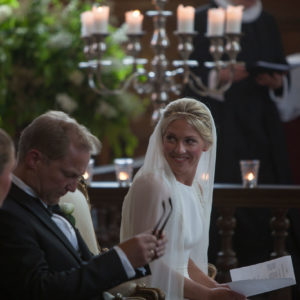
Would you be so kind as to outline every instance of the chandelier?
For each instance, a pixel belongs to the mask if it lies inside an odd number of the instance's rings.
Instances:
[[[153,50],[154,54],[148,71],[145,67],[149,60],[139,57],[142,47],[141,40],[144,34],[142,27],[143,16],[138,10],[126,12],[125,16],[127,28],[126,58],[121,62],[125,66],[131,65],[132,71],[117,89],[110,90],[103,82],[101,77],[104,67],[112,65],[112,61],[104,58],[107,47],[106,42],[108,31],[109,7],[105,6],[94,7],[89,11],[81,13],[81,35],[84,40],[84,53],[87,61],[79,63],[79,67],[87,70],[89,85],[93,91],[99,94],[120,94],[132,87],[139,94],[148,94],[151,98],[154,110],[152,117],[153,121],[159,120],[160,111],[170,100],[170,94],[180,95],[183,89],[187,85],[195,92],[203,97],[212,93],[222,94],[231,86],[234,75],[234,66],[239,63],[236,59],[240,50],[240,38],[242,11],[242,6],[228,6],[226,10],[222,8],[213,8],[208,10],[207,37],[210,41],[209,51],[213,60],[205,62],[205,66],[216,72],[217,81],[213,88],[205,85],[200,77],[193,72],[192,68],[198,66],[198,61],[188,59],[193,51],[193,38],[198,34],[194,30],[194,17],[195,9],[190,6],[179,5],[177,9],[177,30],[174,34],[178,37],[178,52],[181,59],[172,61],[172,68],[167,58],[166,51],[169,45],[166,29],[167,17],[171,16],[173,12],[164,10],[167,0],[152,0],[156,10],[146,12],[147,16],[152,17],[154,28],[150,45]],[[229,80],[223,83],[219,81],[220,70],[224,68],[229,68],[230,72]],[[227,60],[222,60],[223,54],[227,54]],[[142,76],[147,80],[141,80]]]

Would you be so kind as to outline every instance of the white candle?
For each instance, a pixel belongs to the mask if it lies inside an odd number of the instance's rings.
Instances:
[[[90,11],[86,11],[82,13],[81,14],[81,36],[83,37],[87,37],[91,35],[93,31],[93,26],[94,22],[93,17],[93,13]]]
[[[243,6],[231,6],[229,5],[226,10],[226,33],[240,33],[241,31],[241,26],[242,16]]]
[[[125,13],[125,19],[127,26],[127,32],[128,34],[141,33],[142,31],[142,24],[144,16],[141,14],[139,10],[135,10],[133,11],[129,11]]]
[[[109,7],[107,6],[100,6],[98,7],[94,6],[92,11],[93,13],[94,21],[93,32],[96,33],[107,33],[108,31],[108,27],[109,11]]]
[[[207,35],[210,36],[221,36],[224,34],[225,14],[225,10],[222,8],[212,8],[208,10],[207,29]]]
[[[194,22],[195,8],[191,6],[188,6],[184,7],[181,3],[177,8],[177,31],[181,33],[190,33],[194,31]]]

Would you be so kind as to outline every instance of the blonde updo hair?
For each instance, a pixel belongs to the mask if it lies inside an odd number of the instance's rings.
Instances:
[[[211,146],[213,142],[212,123],[212,118],[210,112],[206,106],[201,102],[194,99],[188,98],[182,98],[172,102],[167,105],[161,121],[161,132],[162,138],[166,132],[169,125],[174,121],[179,119],[183,119],[190,125],[194,127],[206,144],[207,148]]]

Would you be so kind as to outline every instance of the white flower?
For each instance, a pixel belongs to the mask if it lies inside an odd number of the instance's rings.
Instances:
[[[72,37],[70,33],[63,31],[58,33],[51,36],[51,37],[48,42],[48,46],[51,48],[64,49],[70,47],[72,43]]]
[[[102,101],[98,107],[96,112],[107,117],[108,118],[112,118],[117,116],[117,112],[116,109],[107,103]]]
[[[73,203],[65,202],[64,203],[60,203],[59,205],[62,211],[67,215],[72,214],[74,212],[74,208],[75,208]]]
[[[12,16],[12,12],[13,12],[11,7],[7,5],[0,5],[0,23],[4,22],[7,19]]]
[[[78,70],[76,70],[72,72],[69,77],[70,81],[74,84],[78,86],[83,82],[84,78],[84,77],[83,73]]]
[[[68,113],[72,113],[73,111],[77,109],[78,105],[70,96],[64,93],[62,94],[57,94],[56,99],[56,101],[64,111]]]
[[[125,42],[129,39],[128,38],[126,34],[127,28],[127,24],[125,23],[115,31],[111,36],[112,42],[120,44]]]

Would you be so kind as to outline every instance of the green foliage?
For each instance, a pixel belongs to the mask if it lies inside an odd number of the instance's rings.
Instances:
[[[144,111],[145,104],[132,94],[124,93],[122,95],[100,96],[94,93],[88,86],[86,72],[78,68],[79,62],[85,60],[83,52],[83,42],[80,36],[80,12],[91,8],[91,3],[75,0],[70,1],[54,0],[0,0],[0,126],[14,135],[34,118],[50,109],[57,109],[65,111],[85,125],[102,140],[105,135],[115,156],[131,156],[137,144],[137,140],[130,130],[129,121]],[[113,69],[108,70],[103,76],[103,80],[112,87],[116,87],[121,80],[131,71],[117,64]],[[109,36],[107,56],[119,59],[124,58],[124,53],[119,43],[113,38]],[[112,32],[117,30],[110,28]]]

